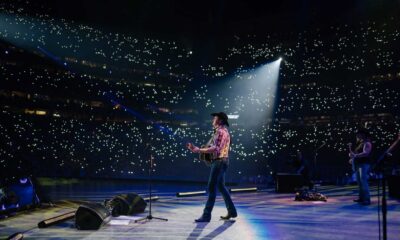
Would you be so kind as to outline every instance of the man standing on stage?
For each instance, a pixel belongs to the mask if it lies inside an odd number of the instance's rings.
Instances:
[[[371,161],[371,157],[372,145],[369,136],[368,131],[361,129],[356,134],[357,142],[362,144],[362,149],[360,146],[360,150],[355,152],[351,151],[349,155],[352,159],[349,161],[354,161],[355,170],[356,172],[357,180],[359,187],[359,198],[354,200],[354,201],[359,203],[363,205],[370,205],[370,194],[368,182],[368,177]]]
[[[297,150],[296,157],[293,163],[296,170],[296,174],[298,174],[302,175],[303,179],[303,184],[308,186],[310,191],[311,190],[312,190],[314,186],[313,181],[312,183],[309,169],[309,165],[307,160],[304,156],[302,152],[299,150]]]
[[[188,149],[195,153],[211,153],[215,155],[215,159],[212,159],[211,168],[208,184],[208,199],[204,209],[203,214],[200,218],[195,220],[197,222],[209,222],[211,218],[211,213],[215,204],[217,187],[222,194],[228,213],[226,216],[221,216],[221,219],[226,220],[237,217],[237,212],[229,193],[225,185],[225,173],[229,164],[228,155],[230,144],[230,136],[227,127],[229,127],[228,118],[224,112],[210,114],[214,117],[212,123],[214,130],[214,134],[210,142],[210,146],[205,148],[200,148],[195,146],[190,143],[188,145]]]

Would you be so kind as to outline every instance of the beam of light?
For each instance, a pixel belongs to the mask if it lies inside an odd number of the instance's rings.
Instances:
[[[58,26],[62,26],[62,22],[53,21],[52,25],[43,19],[39,19],[17,14],[12,14],[2,13],[0,16],[0,38],[16,46],[29,51],[35,51],[38,45],[46,46],[46,48],[58,53],[58,55],[64,55],[68,51],[60,51],[60,49],[56,44],[60,42],[67,44],[71,44],[72,40],[67,40],[65,37],[54,30]],[[74,34],[70,33],[71,37]]]
[[[228,90],[235,100],[232,105],[231,112],[236,113],[233,115],[240,115],[240,123],[247,125],[259,125],[272,120],[273,119],[275,110],[277,105],[276,101],[277,97],[279,74],[281,59],[263,65],[255,69],[242,73],[237,74],[230,82],[229,90]]]
[[[71,73],[74,73],[70,67],[64,62],[62,62],[61,58],[57,56],[56,56],[52,53],[40,46],[37,46],[36,48],[47,57],[51,59],[52,61],[56,63],[62,67],[66,69]]]
[[[98,44],[102,44],[104,42],[96,43],[88,43],[84,42],[74,49],[63,50],[60,46],[77,46],[76,41],[81,40],[80,34],[86,34],[85,30],[74,32],[70,29],[80,29],[81,25],[76,24],[72,22],[67,23],[73,28],[64,28],[66,22],[57,20],[53,21],[48,21],[45,19],[40,19],[14,14],[6,14],[0,14],[0,38],[22,49],[32,52],[38,52],[67,70],[76,77],[79,77],[78,71],[72,67],[77,68],[78,66],[68,64],[63,60],[67,56],[72,56],[80,58],[92,57],[95,59],[98,57],[86,49],[95,49]],[[103,89],[99,91],[103,93],[103,98],[106,98],[107,102],[111,102],[114,106],[118,105],[126,112],[139,120],[150,124],[157,129],[168,134],[175,133],[167,127],[157,123],[154,119],[147,118],[137,111],[125,106],[115,97],[111,96],[110,91]],[[170,75],[163,70],[157,70],[165,75]],[[183,120],[185,116],[176,116],[176,118]],[[62,29],[62,34],[60,34],[60,29]],[[66,35],[71,37],[65,38]],[[110,70],[106,70],[111,74]]]
[[[116,64],[116,60],[105,56],[112,56],[116,50],[112,47],[103,47],[109,45],[109,39],[113,37],[119,38],[120,34],[116,32],[108,32],[103,29],[89,25],[80,24],[62,19],[53,19],[46,17],[32,17],[17,13],[0,12],[0,39],[27,51],[37,53],[37,46],[43,46],[48,51],[57,55],[64,65],[72,65],[76,68],[85,69],[86,73],[89,71],[87,67],[89,63],[97,65],[96,67],[91,67],[90,72],[110,75],[114,73],[108,66]],[[133,55],[136,55],[136,48],[131,44],[125,44],[123,47],[119,46],[121,53],[118,57],[127,61],[118,61],[118,67],[132,68]],[[164,68],[157,68],[157,75],[171,77],[171,72]],[[174,76],[178,81],[185,78],[175,73]],[[123,36],[133,39],[137,39],[136,36],[126,35]],[[138,40],[137,44],[140,46],[146,41]],[[98,37],[104,35],[108,35],[111,37],[100,37]],[[102,50],[101,54],[98,49]]]
[[[111,103],[114,107],[117,106],[127,113],[134,117],[140,121],[151,125],[156,129],[162,132],[172,136],[176,136],[175,133],[177,131],[173,131],[166,126],[160,124],[149,118],[147,118],[142,114],[135,110],[126,106],[123,104],[114,96],[109,92],[105,91],[100,91],[103,92],[103,97],[106,101]],[[43,48],[44,47],[37,46],[37,48],[51,60],[67,70],[72,74],[79,76],[79,74],[75,74],[75,72],[69,67],[60,60],[60,58],[49,51]]]
[[[205,114],[208,118],[210,111],[218,111],[225,110],[228,114],[229,119],[236,123],[251,126],[258,126],[272,121],[277,104],[276,104],[279,75],[280,65],[282,61],[282,57],[272,62],[263,65],[255,69],[245,70],[240,73],[236,73],[232,78],[227,81],[221,80],[222,84],[216,84],[210,87],[210,95],[214,95],[218,97],[210,100],[215,103],[214,109],[207,109]],[[170,114],[178,120],[180,120],[179,116],[175,114]]]
[[[225,111],[230,117],[232,125],[239,125],[249,127],[259,127],[272,122],[277,106],[277,95],[280,66],[282,59],[277,60],[267,63],[255,68],[247,69],[240,68],[229,76],[224,79],[220,79],[211,81],[207,85],[197,86],[208,93],[203,97],[197,93],[196,100],[197,106],[204,106],[198,111],[201,112],[204,118],[208,117],[210,112],[219,111]]]

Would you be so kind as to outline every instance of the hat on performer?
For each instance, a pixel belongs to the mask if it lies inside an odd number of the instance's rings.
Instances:
[[[223,124],[229,127],[228,118],[227,114],[223,112],[220,112],[216,113],[212,113],[211,116],[217,116],[219,120],[220,119],[221,120]]]

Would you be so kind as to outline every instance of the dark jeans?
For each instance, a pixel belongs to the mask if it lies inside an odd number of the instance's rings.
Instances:
[[[223,197],[228,213],[236,215],[237,214],[236,209],[232,201],[228,190],[225,185],[225,173],[228,166],[227,162],[220,160],[215,160],[211,165],[211,169],[208,184],[208,199],[204,209],[203,216],[208,218],[211,217],[211,213],[215,204],[217,189],[219,190]]]
[[[359,187],[359,198],[361,201],[368,202],[370,201],[370,195],[368,181],[368,177],[370,166],[371,165],[366,163],[362,163],[360,164],[356,164],[355,169],[356,167],[356,172],[357,180]]]

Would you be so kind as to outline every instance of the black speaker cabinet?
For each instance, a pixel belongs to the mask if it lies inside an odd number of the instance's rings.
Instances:
[[[106,205],[111,207],[107,207],[112,210],[112,216],[128,215],[132,215],[138,213],[143,213],[147,205],[143,198],[135,193],[130,193],[126,194],[119,194],[109,201],[107,201]]]
[[[111,216],[109,211],[104,205],[97,203],[86,203],[78,207],[75,216],[75,225],[77,229],[82,230],[97,230],[110,221]]]
[[[276,184],[275,189],[277,193],[293,193],[295,192],[297,188],[301,188],[303,185],[303,176],[298,174],[280,173],[279,172],[276,176]]]

